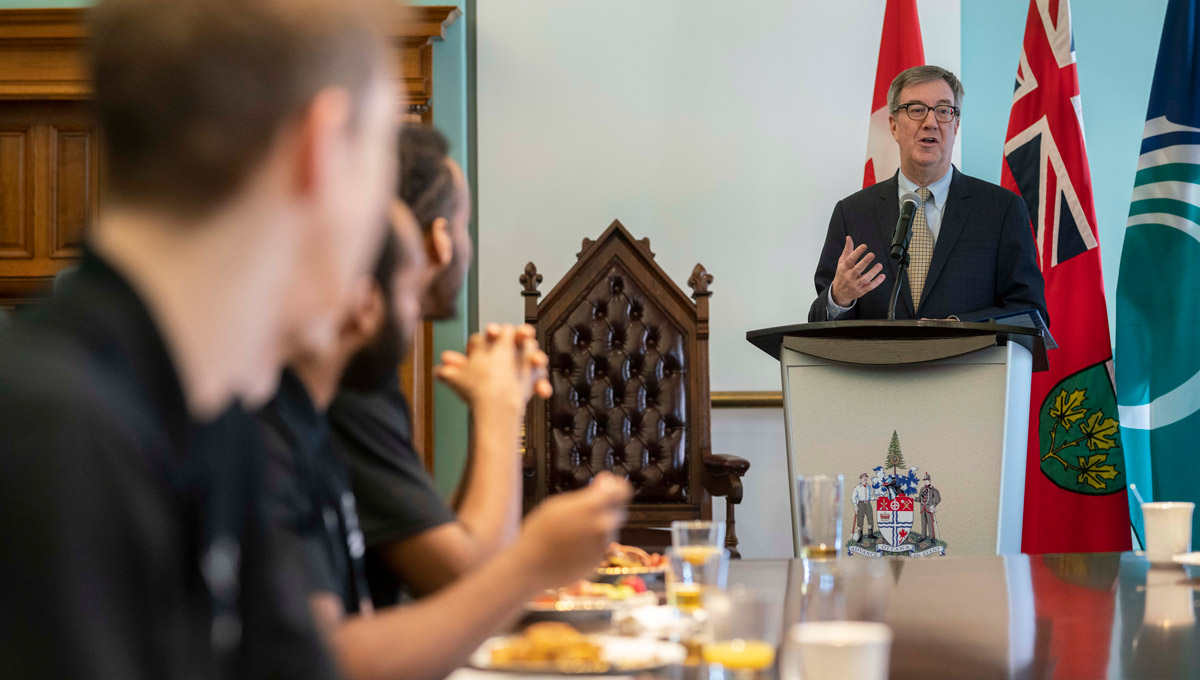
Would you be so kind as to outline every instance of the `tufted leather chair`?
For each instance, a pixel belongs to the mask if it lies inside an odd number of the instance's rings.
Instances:
[[[657,266],[647,238],[637,242],[616,220],[596,242],[586,238],[576,264],[539,304],[541,277],[531,261],[521,277],[527,322],[534,326],[550,360],[549,371],[554,393],[549,400],[535,402],[527,411],[524,491],[527,510],[550,494],[585,487],[601,469],[626,477],[636,490],[622,541],[656,549],[670,542],[669,532],[659,530],[677,519],[711,519],[711,496],[724,496],[727,504],[727,546],[737,555],[734,507],[742,498],[741,478],[750,466],[743,458],[711,453],[708,357],[708,286],[713,278],[698,264],[689,281],[694,302]]]

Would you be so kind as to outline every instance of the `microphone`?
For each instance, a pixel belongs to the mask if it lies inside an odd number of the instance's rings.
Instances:
[[[908,192],[901,197],[901,205],[900,216],[894,228],[890,253],[892,259],[898,260],[906,253],[911,233],[911,228],[915,215],[916,210],[922,206],[923,200],[919,195],[913,192]]]
[[[888,321],[895,320],[895,313],[901,284],[904,279],[909,263],[908,246],[916,210],[923,205],[923,199],[917,194],[912,191],[901,196],[901,205],[900,216],[894,229],[890,254],[892,259],[898,260],[897,274],[894,279],[888,309]]]

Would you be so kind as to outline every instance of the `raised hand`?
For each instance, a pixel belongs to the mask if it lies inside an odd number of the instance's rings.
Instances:
[[[585,576],[602,561],[607,547],[625,521],[632,490],[628,482],[606,472],[600,472],[586,489],[553,495],[539,505],[526,519],[516,546],[531,569],[538,570],[548,588],[566,585]]]
[[[834,278],[829,292],[834,302],[841,307],[847,307],[859,298],[878,287],[887,278],[882,272],[884,264],[880,263],[870,266],[876,255],[867,251],[866,243],[855,247],[852,237],[847,236],[844,248],[839,258]]]

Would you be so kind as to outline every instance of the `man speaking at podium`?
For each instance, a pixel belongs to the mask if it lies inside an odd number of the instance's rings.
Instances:
[[[904,195],[911,193],[921,197],[913,213],[909,250],[910,264],[896,307],[896,319],[943,318],[982,320],[1034,308],[1049,322],[1028,211],[1022,198],[1005,188],[965,175],[950,164],[959,125],[963,88],[956,75],[940,67],[925,65],[901,71],[889,87],[890,129],[899,147],[900,169],[895,176],[844,198],[835,206],[815,276],[818,295],[810,308],[809,321],[887,318],[892,285],[897,275],[897,262],[889,257]]]

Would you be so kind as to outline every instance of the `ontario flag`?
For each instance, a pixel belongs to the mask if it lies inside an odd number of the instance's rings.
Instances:
[[[1022,550],[1028,553],[1057,553],[1129,550],[1130,534],[1125,467],[1111,367],[1112,355],[1090,174],[1084,140],[1080,94],[1068,0],[1030,0],[1004,152],[1001,184],[1024,197],[1031,217],[1053,334],[1059,348],[1049,353],[1049,371],[1034,373],[1031,391]]]
[[[887,93],[890,85],[896,76],[905,69],[924,64],[923,46],[916,4],[916,0],[887,0],[885,11],[872,103],[863,186],[868,187],[891,177],[899,169],[899,151],[890,131]]]

